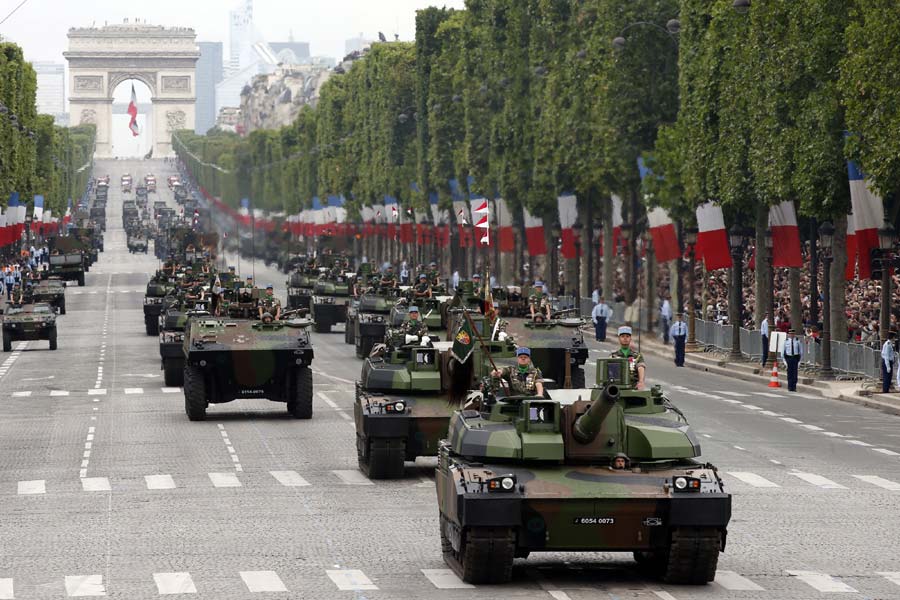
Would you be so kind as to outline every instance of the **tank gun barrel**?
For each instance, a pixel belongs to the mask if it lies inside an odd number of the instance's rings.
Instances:
[[[617,402],[619,398],[619,390],[616,385],[611,384],[604,387],[600,394],[600,398],[592,403],[586,412],[577,419],[573,425],[573,434],[577,442],[581,444],[588,444],[592,442],[600,430],[604,420],[612,408]]]

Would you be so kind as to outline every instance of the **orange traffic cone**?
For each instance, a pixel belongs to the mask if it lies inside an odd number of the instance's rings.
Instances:
[[[781,386],[780,381],[779,383],[778,377],[777,360],[773,362],[773,368],[771,374],[770,382],[768,383],[768,387],[773,388],[780,388]]]

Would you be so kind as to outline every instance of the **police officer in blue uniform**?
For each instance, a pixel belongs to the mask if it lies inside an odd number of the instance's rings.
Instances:
[[[794,329],[789,329],[783,348],[783,359],[787,369],[788,391],[796,391],[797,384],[798,380],[799,366],[802,356],[802,349],[800,340],[796,338],[796,333]]]
[[[670,329],[669,333],[674,341],[675,357],[675,367],[683,367],[685,359],[685,351],[687,332],[687,326],[683,319],[683,314],[679,313],[675,315],[675,320]]]

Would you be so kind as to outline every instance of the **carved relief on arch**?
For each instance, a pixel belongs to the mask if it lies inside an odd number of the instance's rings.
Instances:
[[[74,87],[76,91],[102,91],[103,87],[103,76],[74,76]]]
[[[97,115],[96,110],[92,109],[83,109],[81,112],[79,125],[83,125],[92,124],[97,125]]]
[[[186,128],[186,113],[181,110],[166,111],[167,129],[168,133]]]

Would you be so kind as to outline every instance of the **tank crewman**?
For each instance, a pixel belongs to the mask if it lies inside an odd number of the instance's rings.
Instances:
[[[627,455],[623,453],[617,453],[613,458],[610,468],[613,470],[626,470],[629,460]]]
[[[537,312],[544,313],[546,319],[551,319],[551,308],[549,299],[547,295],[543,290],[543,283],[536,280],[532,292],[529,297],[530,313],[532,320]]]
[[[267,312],[263,312],[261,316],[261,321],[264,323],[272,323],[274,319],[271,313]]]
[[[896,335],[896,331],[890,331],[888,340],[886,340],[882,347],[881,354],[882,392],[887,394],[890,390],[893,370],[896,362],[896,352],[894,348],[894,342]]]
[[[381,287],[392,288],[397,287],[397,279],[392,265],[388,265],[386,270],[382,274],[379,283]]]
[[[632,335],[632,328],[628,326],[623,326],[618,328],[618,336],[620,347],[610,355],[615,358],[628,358],[632,379],[636,381],[636,389],[643,390],[645,386],[646,363],[641,353],[634,350],[631,345]]]
[[[418,281],[413,290],[413,296],[416,298],[432,298],[432,284],[428,281],[428,277],[424,272],[418,276]]]
[[[11,301],[14,305],[22,305],[24,302],[24,291],[19,283],[14,283],[12,289],[10,297]]]
[[[675,356],[675,367],[684,367],[685,351],[687,332],[687,326],[683,319],[683,313],[679,313],[675,315],[675,321],[671,326],[669,332],[674,342]]]
[[[511,396],[543,396],[544,390],[541,371],[531,363],[531,350],[526,347],[519,347],[516,351],[517,363],[516,367],[505,367],[493,370],[491,375],[496,379],[506,380],[509,384]]]
[[[440,285],[440,273],[437,267],[437,264],[434,260],[429,263],[428,275],[428,279],[432,285]]]
[[[422,337],[428,334],[427,325],[421,320],[419,310],[417,306],[410,306],[408,310],[408,320],[404,322],[401,328],[404,334],[413,336]]]
[[[258,311],[260,320],[262,320],[264,314],[268,313],[276,320],[280,319],[281,313],[281,304],[279,299],[274,296],[274,289],[272,284],[268,284],[265,291],[265,294],[259,301]]]
[[[802,356],[802,349],[800,340],[796,338],[796,333],[794,329],[789,329],[783,348],[783,359],[787,369],[788,391],[796,391],[798,378],[799,366]]]

